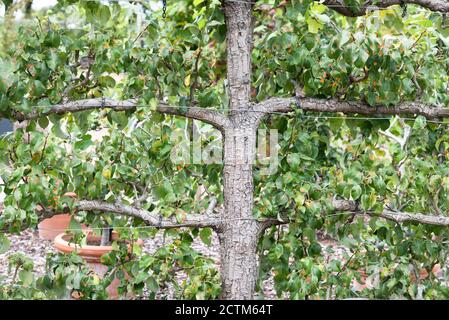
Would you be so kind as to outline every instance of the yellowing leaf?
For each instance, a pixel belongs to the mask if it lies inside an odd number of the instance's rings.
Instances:
[[[186,76],[184,80],[184,82],[185,86],[189,86],[190,84],[190,74]]]
[[[206,19],[203,19],[199,20],[198,24],[198,28],[201,30],[203,29],[206,24]]]
[[[323,26],[323,25],[315,19],[310,17],[306,19],[306,21],[308,25],[308,32],[316,34]]]
[[[111,177],[111,170],[109,169],[103,169],[102,176],[106,179],[110,179]]]
[[[175,213],[176,214],[176,218],[178,222],[178,223],[182,223],[185,222],[186,218],[186,212],[183,210],[178,208]]]
[[[203,0],[194,0],[193,2],[194,6],[197,6],[203,2],[205,1]]]
[[[327,8],[327,6],[320,3],[314,2],[312,6],[311,7],[312,12],[319,14],[323,13]]]
[[[152,98],[150,101],[150,110],[154,111],[157,110],[158,102],[159,101],[155,98]]]
[[[305,199],[305,195],[303,193],[299,193],[299,191],[295,196],[294,201],[295,199],[296,204],[299,206],[304,204]]]

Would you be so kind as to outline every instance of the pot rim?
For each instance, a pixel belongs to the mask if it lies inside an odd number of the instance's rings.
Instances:
[[[42,228],[42,227],[50,224],[50,225],[52,224],[64,222],[70,222],[71,216],[71,215],[67,213],[68,214],[61,214],[55,215],[49,218],[46,218],[42,220],[38,223],[38,228]]]
[[[70,237],[71,235],[64,233],[60,233],[55,237],[54,242],[54,247],[59,251],[65,253],[72,253],[73,251],[77,251],[79,255],[87,259],[97,261],[105,254],[113,250],[112,245],[107,246],[83,245],[78,245],[70,242],[63,237]],[[88,236],[93,234],[91,229],[87,229],[82,231]],[[143,243],[142,239],[138,239],[135,244],[142,245]],[[117,236],[117,234],[114,230],[112,234]]]
[[[54,240],[54,245],[57,250],[64,253],[71,253],[76,250],[80,256],[96,260],[106,253],[112,251],[112,246],[104,246],[84,245],[80,245],[73,243],[69,243],[69,241],[63,238],[67,237],[72,237],[65,233],[61,233],[56,236]],[[89,232],[85,232],[88,236]]]

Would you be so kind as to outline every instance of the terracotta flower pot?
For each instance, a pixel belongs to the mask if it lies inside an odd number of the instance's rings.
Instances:
[[[71,218],[71,214],[59,214],[49,218],[45,219],[41,222],[38,225],[39,238],[47,240],[54,240],[56,236],[64,232],[69,226]],[[76,194],[72,192],[66,192],[63,196],[67,197],[76,198]],[[82,227],[84,229],[87,227],[83,224]],[[42,211],[43,207],[38,206]]]
[[[354,278],[352,282],[353,289],[356,291],[361,291],[366,288],[367,288],[367,282],[366,284],[367,276],[366,271],[363,269],[359,269],[358,272],[360,274],[361,278],[361,283],[357,281],[358,280]]]
[[[56,215],[50,218],[45,219],[41,222],[38,225],[39,238],[47,240],[55,240],[56,236],[64,232],[64,230],[69,228],[71,218],[71,214],[59,214],[61,215]],[[83,230],[87,226],[82,225]]]
[[[443,276],[443,271],[441,268],[440,264],[435,264],[432,269],[432,273],[434,277],[438,278]],[[427,279],[429,277],[429,273],[425,268],[421,268],[419,274],[419,281]],[[412,283],[414,283],[418,282],[414,271],[410,271],[410,278]]]
[[[79,246],[69,242],[71,236],[67,234],[63,233],[56,236],[54,240],[54,245],[57,250],[63,253],[70,253],[76,250],[80,256],[84,259],[92,270],[101,278],[105,275],[109,267],[101,263],[101,257],[106,254],[112,251],[112,246],[89,245]],[[118,287],[120,284],[120,280],[116,278],[112,282],[107,288],[108,295],[110,299],[117,299],[119,296],[118,291]],[[91,230],[86,230],[88,242],[100,242],[102,237],[93,234]],[[113,232],[112,239],[117,240],[118,236],[117,232]],[[140,246],[143,244],[143,240],[139,239],[135,242]],[[130,276],[125,274],[126,278]],[[131,250],[130,245],[128,250]]]

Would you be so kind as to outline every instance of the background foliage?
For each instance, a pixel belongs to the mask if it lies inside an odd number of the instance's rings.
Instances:
[[[65,99],[73,100],[93,97],[138,98],[141,105],[135,112],[93,111],[43,117],[0,139],[0,172],[6,196],[0,226],[6,232],[16,232],[37,225],[37,207],[71,208],[74,200],[61,196],[68,191],[76,192],[79,198],[135,203],[143,188],[149,191],[142,208],[168,216],[204,211],[208,201],[195,194],[200,185],[221,199],[221,165],[174,164],[170,161],[171,133],[187,126],[186,121],[154,112],[157,99],[164,98],[171,104],[227,110],[224,18],[218,0],[169,1],[166,20],[150,4],[61,0],[54,8],[37,13],[35,18],[16,21],[12,30],[5,16],[2,31],[8,41],[1,52],[0,116],[7,117],[37,109],[42,112]],[[280,139],[279,164],[276,175],[262,176],[255,167],[256,208],[254,214],[259,217],[275,217],[294,220],[292,225],[268,229],[260,243],[262,265],[259,285],[272,272],[278,296],[296,299],[344,298],[358,296],[373,298],[448,298],[446,267],[437,277],[432,271],[436,264],[446,265],[448,229],[409,223],[401,225],[375,218],[353,217],[350,213],[333,214],[329,201],[334,197],[357,200],[363,210],[381,211],[385,207],[444,216],[448,208],[447,123],[428,122],[419,116],[416,120],[377,119],[317,117],[298,111],[294,117],[271,115],[262,127],[278,129]],[[324,98],[334,97],[390,106],[403,101],[418,100],[443,106],[449,105],[449,29],[442,28],[442,15],[410,5],[404,18],[400,6],[359,18],[346,18],[322,5],[308,0],[284,2],[269,0],[258,2],[255,7],[255,34],[253,56],[253,101],[260,101],[273,96],[293,96],[295,83],[303,84],[306,95]],[[191,247],[192,239],[198,237],[210,245],[211,229],[164,231],[172,241],[153,255],[143,254],[138,250],[130,261],[123,261],[124,249],[119,246],[104,260],[110,267],[109,277],[101,281],[90,273],[78,256],[48,256],[48,273],[41,278],[32,274],[32,262],[19,255],[10,258],[12,271],[19,275],[13,285],[0,285],[0,298],[55,298],[73,289],[82,293],[84,298],[105,299],[104,289],[115,275],[124,281],[121,290],[141,294],[145,286],[153,299],[165,283],[173,283],[178,298],[216,298],[219,293],[219,275],[211,259],[203,257]],[[316,235],[323,232],[341,241],[351,252],[343,261],[325,261]],[[93,226],[143,226],[143,222],[114,215],[74,212],[81,221]],[[352,287],[352,279],[359,276],[360,270],[378,277],[378,285],[359,292]],[[405,134],[408,125],[411,129],[405,148],[381,134],[380,130],[388,130],[399,137]],[[135,229],[130,232],[120,232],[122,238],[155,236],[155,230]],[[174,275],[182,269],[189,280],[178,285]],[[8,246],[7,235],[0,234],[0,252]],[[94,130],[102,130],[105,139],[92,139]],[[94,60],[91,67],[83,68],[82,57]],[[123,269],[133,276],[131,283],[124,278]],[[420,280],[421,269],[426,269],[428,276]],[[201,125],[205,133],[212,130],[208,125]],[[38,127],[50,129],[43,133]]]

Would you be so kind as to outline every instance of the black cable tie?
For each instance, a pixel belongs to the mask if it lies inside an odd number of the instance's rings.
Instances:
[[[295,97],[296,107],[299,109],[301,109],[301,104],[300,97],[298,96]]]
[[[356,200],[355,203],[355,211],[353,212],[359,212],[360,210],[359,205],[359,201]]]
[[[101,108],[100,106],[101,109],[105,108],[105,100],[106,100],[103,96],[101,102]]]
[[[160,214],[159,216],[158,227],[161,228],[162,226],[162,222],[163,216]]]

